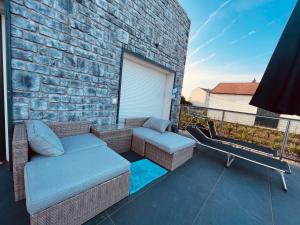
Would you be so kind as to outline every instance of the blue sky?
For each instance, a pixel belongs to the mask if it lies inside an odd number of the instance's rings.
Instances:
[[[179,0],[183,7],[187,12],[192,23],[191,28],[185,75],[183,86],[183,95],[189,97],[192,90],[197,87],[212,88],[220,82],[246,82],[251,81],[255,78],[259,81],[263,74],[280,37],[297,0]]]

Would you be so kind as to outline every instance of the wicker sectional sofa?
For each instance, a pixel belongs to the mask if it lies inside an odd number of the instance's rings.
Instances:
[[[133,127],[132,148],[131,150],[141,155],[141,156],[145,156],[151,160],[171,171],[174,170],[187,161],[192,158],[195,145],[195,141],[189,138],[167,131],[162,133],[142,126],[148,118],[132,118],[128,119],[125,119],[125,125],[129,127]],[[170,130],[170,125],[167,129]]]
[[[43,156],[35,153],[31,150],[28,137],[27,130],[25,124],[19,124],[15,126],[12,144],[13,156],[13,172],[15,196],[15,200],[18,201],[26,198],[26,204],[30,217],[31,225],[78,225],[82,224],[129,195],[130,175],[130,163],[113,150],[109,148],[105,142],[95,136],[97,135],[89,122],[72,122],[64,123],[47,124],[58,137],[64,148],[64,154],[57,156]],[[172,171],[184,163],[192,157],[195,144],[193,140],[171,132],[159,132],[142,126],[148,118],[126,119],[124,124],[132,130],[132,138],[131,149],[141,155],[145,156],[151,160]]]
[[[95,137],[91,132],[91,124],[88,122],[74,122],[70,123],[63,123],[49,124],[49,126],[60,139],[65,149],[65,153],[61,156],[53,157],[47,157],[39,155],[32,155],[29,146],[25,124],[19,124],[15,126],[13,140],[13,171],[15,195],[15,200],[18,201],[26,198],[27,209],[30,215],[31,225],[76,225],[82,224],[122,199],[127,196],[129,192],[130,174],[130,163],[108,147],[106,143]]]

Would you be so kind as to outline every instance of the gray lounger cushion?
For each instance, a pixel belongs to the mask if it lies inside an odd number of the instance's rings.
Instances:
[[[155,135],[160,134],[159,132],[148,128],[142,127],[136,127],[138,128],[133,128],[133,135],[142,139],[146,139],[148,137]]]
[[[83,134],[72,136],[70,136],[64,137],[60,139],[62,143],[65,150],[65,153],[71,153],[91,148],[105,146],[107,145],[104,141],[98,138],[94,135],[90,133],[88,134]]]
[[[28,139],[31,149],[37,153],[46,156],[58,156],[64,154],[64,149],[62,144],[59,138],[58,137],[44,122],[36,120],[30,120],[25,122],[27,130]]]
[[[177,152],[186,148],[195,146],[195,142],[196,143],[193,139],[185,137],[181,135],[176,134],[171,132],[164,132],[166,133],[151,136],[147,138],[146,139],[147,142],[171,154]]]
[[[130,170],[130,163],[125,159],[115,152],[107,147],[103,146],[101,150],[97,148],[75,152],[72,154],[66,154],[56,157],[50,157],[36,156],[29,162],[25,166],[24,176],[25,180],[25,188],[27,211],[32,215],[76,195],[124,173]]]
[[[165,132],[170,123],[170,122],[171,121],[162,119],[151,117],[143,124],[143,127],[155,130],[162,133]]]

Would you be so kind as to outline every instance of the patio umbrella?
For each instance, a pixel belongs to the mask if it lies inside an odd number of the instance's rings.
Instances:
[[[274,52],[258,88],[251,101],[250,104],[266,110],[280,114],[300,115],[300,31],[299,27],[300,21],[300,2],[298,1],[286,27]]]

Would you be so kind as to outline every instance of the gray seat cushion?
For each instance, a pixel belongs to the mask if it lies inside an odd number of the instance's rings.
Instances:
[[[161,119],[153,117],[150,117],[143,125],[143,127],[155,130],[162,133],[165,132],[170,123],[170,121],[168,120]]]
[[[25,180],[25,189],[27,210],[32,215],[76,195],[124,173],[130,170],[130,164],[128,161],[112,150],[105,146],[101,148],[93,148],[88,150],[75,152],[72,154],[66,154],[56,157],[52,157],[36,156],[29,162],[25,166],[24,176]]]
[[[26,127],[27,131],[28,139],[31,149],[37,153],[46,156],[58,156],[64,154],[64,149],[62,144],[60,140],[57,136],[44,122],[36,120],[30,120],[25,122]]]
[[[195,146],[195,144],[196,142],[192,139],[170,132],[164,132],[166,133],[154,135],[147,138],[146,139],[147,142],[171,154],[172,154],[179,151],[189,147]]]
[[[86,134],[84,134],[72,136],[64,137],[60,139],[62,143],[65,150],[65,153],[71,153],[91,148],[104,146],[108,145],[104,141],[98,138],[94,135],[90,133]]]
[[[160,134],[159,132],[148,128],[142,127],[136,127],[138,128],[133,128],[133,135],[142,139],[146,139],[148,137],[155,135]]]

